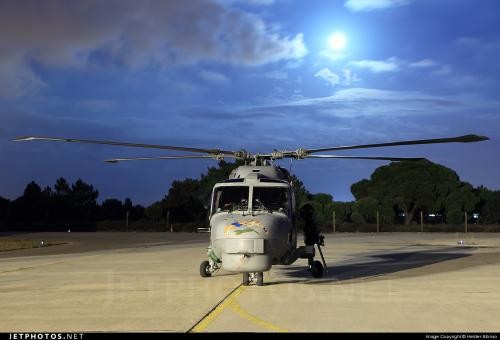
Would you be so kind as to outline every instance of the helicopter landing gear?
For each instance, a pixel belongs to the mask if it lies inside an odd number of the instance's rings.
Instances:
[[[263,286],[263,272],[258,272],[256,273],[242,273],[243,277],[242,278],[242,284],[245,286],[247,286],[251,283],[249,282],[255,281],[257,286]]]
[[[326,263],[320,246],[324,246],[324,237],[318,229],[313,217],[314,213],[314,209],[312,205],[307,203],[300,210],[300,214],[305,222],[304,229],[304,240],[305,244],[303,256],[308,259],[309,268],[308,269],[311,273],[313,277],[318,278],[322,277],[325,270],[327,271]],[[318,261],[314,261],[315,252],[314,249],[314,245],[316,245],[320,254],[322,262]]]
[[[220,269],[221,267],[222,262],[221,261],[216,255],[213,251],[211,246],[210,245],[207,249],[207,255],[209,260],[208,261],[206,260],[201,263],[200,266],[199,272],[201,277],[211,277],[213,273]]]
[[[211,276],[210,265],[209,261],[203,261],[200,265],[200,273],[201,277],[209,277]]]
[[[324,237],[323,235],[319,235],[318,241],[316,244],[317,247],[321,257],[322,263],[319,261],[314,261],[311,266],[311,273],[313,277],[318,278],[322,277],[324,272],[324,270],[328,271],[324,257],[320,246],[324,246]]]
[[[307,258],[308,262],[308,270],[314,278],[321,278],[326,270],[328,271],[324,257],[320,246],[324,246],[324,236],[318,233],[317,243],[309,246],[305,246],[301,258]],[[316,245],[320,254],[321,262],[317,260],[314,260],[315,254],[315,250],[314,245]]]
[[[263,286],[263,272],[259,272],[256,274],[257,280],[257,286]]]
[[[316,278],[320,278],[322,277],[324,272],[324,268],[321,262],[319,261],[315,261],[310,265],[309,269],[311,272],[312,276]]]
[[[219,267],[214,263],[212,264],[208,261],[203,261],[200,265],[200,269],[199,269],[201,278],[202,277],[211,277],[213,273],[219,269]]]

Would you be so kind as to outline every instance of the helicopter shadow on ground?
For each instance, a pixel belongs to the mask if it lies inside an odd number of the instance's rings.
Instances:
[[[473,249],[469,248],[446,247],[444,248],[427,250],[386,253],[380,253],[360,254],[359,259],[342,261],[340,262],[327,263],[328,271],[325,272],[322,278],[312,278],[310,273],[305,266],[297,267],[281,267],[281,274],[287,279],[270,282],[267,284],[275,284],[296,282],[298,281],[307,284],[341,283],[350,280],[365,280],[373,278],[379,278],[385,275],[417,268],[443,262],[470,256]]]

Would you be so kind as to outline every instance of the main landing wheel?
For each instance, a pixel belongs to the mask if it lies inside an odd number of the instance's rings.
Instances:
[[[311,266],[310,268],[312,276],[316,278],[319,278],[323,276],[324,270],[322,263],[319,261],[314,261]]]
[[[201,277],[210,277],[211,275],[210,269],[210,265],[209,261],[203,261],[200,265],[200,273]]]

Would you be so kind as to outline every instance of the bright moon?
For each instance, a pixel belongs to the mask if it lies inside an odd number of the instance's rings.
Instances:
[[[346,36],[342,33],[333,33],[329,38],[329,46],[334,50],[341,50],[345,48],[346,44]]]

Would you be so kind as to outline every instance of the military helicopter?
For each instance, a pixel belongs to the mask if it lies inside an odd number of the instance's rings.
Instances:
[[[488,137],[469,134],[457,137],[417,140],[412,140],[372,144],[329,147],[310,149],[299,148],[293,151],[286,150],[252,154],[245,150],[235,151],[216,149],[130,143],[110,141],[30,136],[13,139],[13,141],[45,141],[95,144],[193,152],[199,153],[194,155],[174,155],[150,157],[115,158],[104,160],[110,163],[137,160],[164,160],[198,158],[210,158],[216,160],[231,158],[243,161],[244,165],[240,166],[231,172],[228,179],[218,183],[213,187],[210,208],[210,244],[207,249],[207,259],[200,264],[200,276],[209,277],[220,269],[243,274],[242,281],[245,286],[255,281],[258,286],[263,286],[263,272],[267,271],[274,265],[290,265],[300,258],[308,260],[308,269],[313,277],[322,278],[326,265],[321,248],[324,244],[324,238],[313,224],[311,208],[297,210],[290,174],[285,168],[275,165],[274,161],[286,158],[300,160],[309,158],[330,159],[352,159],[398,161],[417,161],[425,158],[378,157],[362,156],[347,156],[317,153],[322,152],[395,146],[460,142],[465,143],[489,140]],[[306,222],[304,229],[305,245],[297,246],[297,221],[299,212]],[[322,261],[315,260],[315,246],[317,247]]]

